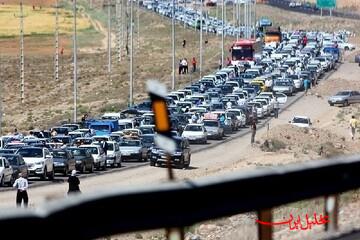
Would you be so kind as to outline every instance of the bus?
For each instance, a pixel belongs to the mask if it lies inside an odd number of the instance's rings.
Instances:
[[[265,35],[264,39],[265,45],[276,45],[281,43],[282,39],[282,35],[280,27],[267,27],[265,30]]]
[[[262,42],[251,39],[241,39],[235,42],[234,42],[230,49],[231,53],[231,60],[232,58],[231,64],[234,65],[238,65],[240,61],[241,62],[246,62],[255,61],[255,55],[256,53],[260,53],[262,50]]]

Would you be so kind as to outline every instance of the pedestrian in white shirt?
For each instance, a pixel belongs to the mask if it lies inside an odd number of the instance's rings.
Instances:
[[[24,201],[24,207],[27,208],[28,204],[28,195],[27,193],[28,183],[27,179],[22,177],[22,173],[19,173],[19,178],[14,182],[13,187],[15,187],[17,188],[17,192],[16,201],[17,207],[21,207],[22,201]]]
[[[231,109],[232,108],[232,104],[230,100],[226,103],[227,109]]]

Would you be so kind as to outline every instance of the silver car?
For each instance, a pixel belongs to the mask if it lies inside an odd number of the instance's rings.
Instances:
[[[208,139],[216,139],[220,140],[223,138],[224,134],[224,130],[222,126],[221,126],[219,121],[215,119],[205,119],[203,122],[204,126],[207,131],[207,135]]]
[[[345,91],[341,91],[336,94],[328,99],[328,104],[329,102],[330,106],[334,106],[336,104],[340,104],[343,106],[347,106],[352,103],[356,103],[360,102],[360,94],[358,91],[346,90]]]

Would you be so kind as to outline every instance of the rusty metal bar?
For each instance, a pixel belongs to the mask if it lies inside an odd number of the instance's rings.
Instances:
[[[338,223],[339,203],[339,197],[336,193],[336,195],[330,195],[325,197],[325,208],[324,213],[325,211],[325,216],[328,216],[329,222],[325,224],[325,230],[328,231],[333,232],[338,230]]]
[[[272,240],[272,226],[265,225],[261,224],[258,224],[258,239],[261,240]],[[272,214],[271,209],[261,209],[263,210],[258,211],[258,219],[265,222],[272,222]]]

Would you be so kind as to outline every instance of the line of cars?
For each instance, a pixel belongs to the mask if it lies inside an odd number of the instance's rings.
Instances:
[[[207,75],[189,85],[168,94],[166,98],[173,130],[172,134],[177,144],[177,150],[170,155],[172,165],[182,168],[188,168],[191,163],[191,154],[190,143],[207,144],[209,139],[221,140],[225,135],[231,134],[250,125],[252,121],[256,121],[270,116],[274,110],[275,97],[279,103],[286,103],[288,96],[304,89],[304,79],[310,79],[315,85],[325,72],[335,68],[339,56],[337,51],[326,51],[325,48],[337,48],[333,46],[324,45],[322,40],[329,36],[324,33],[314,32],[295,31],[277,47],[265,46],[260,56],[253,61],[245,61],[236,66],[228,66]],[[147,100],[120,112],[106,113],[99,118],[80,123],[67,123],[52,127],[50,131],[32,130],[28,136],[16,135],[4,136],[0,138],[0,157],[1,161],[0,174],[0,184],[12,183],[20,171],[26,176],[34,176],[50,180],[54,179],[56,173],[66,175],[74,169],[82,173],[98,170],[104,170],[108,167],[121,167],[121,163],[128,160],[143,161],[149,161],[151,166],[162,166],[166,161],[167,155],[154,144],[155,131],[154,126],[154,115],[151,110],[151,102]],[[302,45],[300,40],[306,35],[308,40],[306,46]]]

